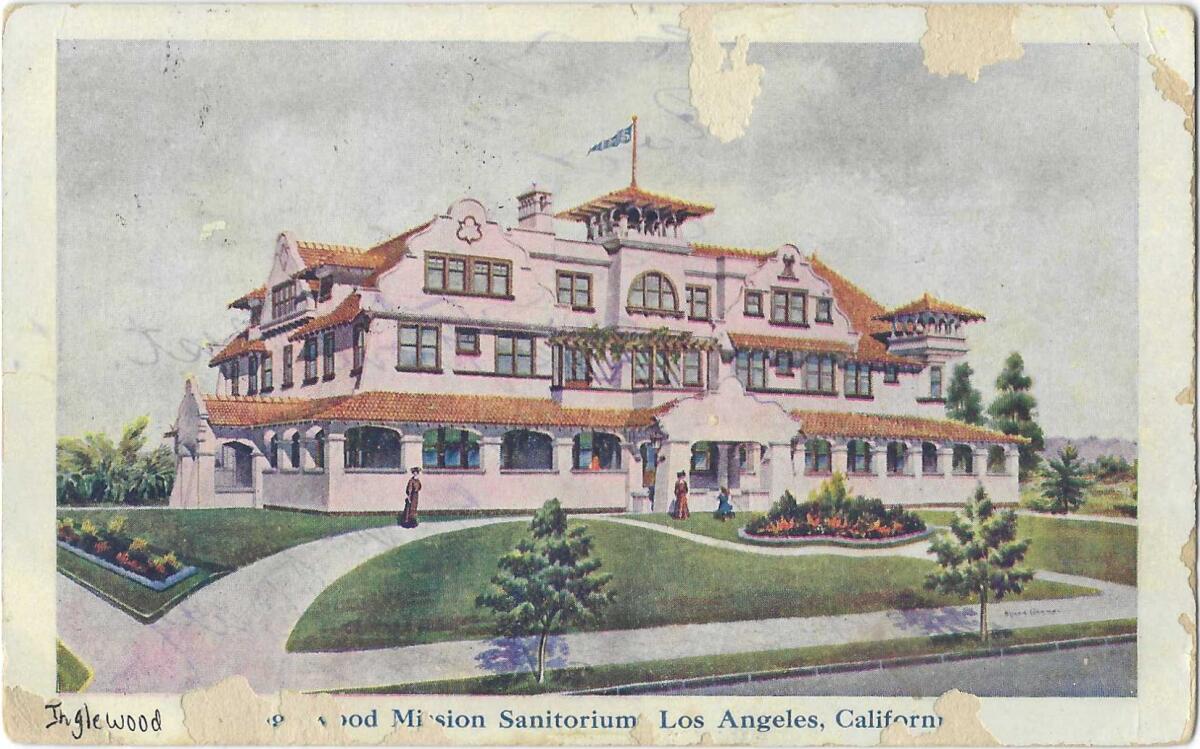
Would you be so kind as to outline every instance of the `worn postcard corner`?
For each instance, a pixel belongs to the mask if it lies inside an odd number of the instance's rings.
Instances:
[[[4,727],[12,741],[43,744],[448,745],[1138,745],[1188,742],[1194,729],[1196,666],[1194,19],[1183,6],[147,5],[45,5],[7,9],[3,53]]]

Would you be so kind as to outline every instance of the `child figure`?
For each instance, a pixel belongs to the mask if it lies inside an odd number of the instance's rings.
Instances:
[[[714,518],[723,521],[736,516],[730,500],[729,489],[725,486],[721,486],[718,495],[718,506],[714,514]]]

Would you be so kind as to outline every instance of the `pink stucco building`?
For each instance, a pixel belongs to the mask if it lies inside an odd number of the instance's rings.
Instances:
[[[550,193],[535,187],[518,197],[518,225],[505,229],[474,199],[461,199],[433,219],[371,248],[321,244],[280,234],[266,284],[230,304],[248,313],[248,324],[210,362],[219,373],[214,394],[188,380],[173,431],[178,472],[170,503],[175,507],[270,506],[336,512],[393,510],[401,506],[409,468],[423,466],[422,510],[531,509],[552,496],[576,510],[665,510],[676,472],[689,471],[694,509],[711,508],[718,485],[727,485],[740,509],[764,509],[787,488],[802,498],[832,471],[845,471],[854,492],[902,503],[961,503],[979,482],[999,501],[1017,501],[1017,438],[948,420],[944,400],[950,367],[968,351],[964,329],[984,316],[926,295],[890,312],[818,258],[791,245],[759,250],[698,244],[685,239],[685,225],[713,213],[709,206],[656,194],[632,185],[555,214]],[[580,240],[562,237],[557,230],[567,221],[584,224]]]

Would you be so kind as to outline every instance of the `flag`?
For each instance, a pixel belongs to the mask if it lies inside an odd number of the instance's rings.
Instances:
[[[618,146],[632,141],[633,133],[633,124],[630,125],[616,132],[611,138],[601,141],[590,148],[588,154],[599,151]]]

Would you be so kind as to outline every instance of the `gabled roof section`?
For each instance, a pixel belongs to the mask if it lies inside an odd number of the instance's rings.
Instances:
[[[364,282],[365,286],[374,287],[377,283],[380,275],[396,265],[406,253],[408,240],[412,237],[428,228],[434,222],[430,220],[411,228],[402,233],[374,246],[367,253],[381,259],[374,271]]]
[[[215,366],[247,353],[266,353],[267,349],[265,343],[260,339],[248,340],[248,332],[244,331],[237,336],[209,361],[209,367]]]
[[[352,293],[345,298],[335,309],[328,314],[314,318],[300,327],[289,336],[289,340],[298,340],[307,336],[341,325],[353,322],[361,313],[361,296],[357,293]]]
[[[255,301],[261,303],[265,300],[266,294],[266,289],[265,285],[257,288],[249,292],[229,303],[227,308],[235,308],[248,309],[252,306],[251,303]]]
[[[835,437],[917,439],[946,441],[1024,444],[1029,439],[1018,435],[1008,435],[998,431],[951,420],[942,420],[908,416],[890,416],[849,412],[838,412],[794,410],[791,415],[801,423],[801,430],[808,436]]]
[[[965,307],[941,300],[926,292],[921,297],[909,303],[875,316],[877,320],[892,321],[896,316],[918,314],[924,312],[939,313],[953,315],[967,322],[986,320],[985,316],[981,313]]]
[[[852,325],[861,334],[856,355],[859,360],[875,363],[922,366],[917,360],[888,353],[886,345],[874,336],[890,332],[890,326],[876,318],[885,312],[884,307],[858,287],[817,258],[815,253],[808,258],[813,272],[830,284],[837,304],[850,319]]]
[[[776,254],[776,250],[766,250],[754,248],[747,248],[700,243],[691,243],[692,255],[708,257],[729,257],[754,260],[758,262],[764,262]]]
[[[556,218],[577,221],[585,221],[590,217],[605,213],[614,208],[622,206],[635,206],[643,210],[649,208],[672,211],[686,218],[705,216],[715,210],[713,206],[646,191],[635,185],[631,185],[593,199],[573,208],[556,214]]]
[[[650,409],[614,409],[565,407],[550,399],[474,395],[413,393],[372,391],[350,395],[313,399],[219,396],[204,395],[212,424],[228,426],[258,426],[306,421],[361,421],[472,425],[491,425],[536,427],[561,426],[565,427],[620,428],[649,426],[667,406]]]
[[[731,343],[735,348],[746,350],[772,350],[787,351],[828,352],[848,354],[854,353],[855,349],[850,344],[840,341],[826,339],[765,335],[748,333],[728,332]]]
[[[325,265],[370,270],[375,270],[382,264],[383,260],[380,256],[372,254],[367,250],[353,246],[306,241],[297,241],[296,246],[307,270]]]

